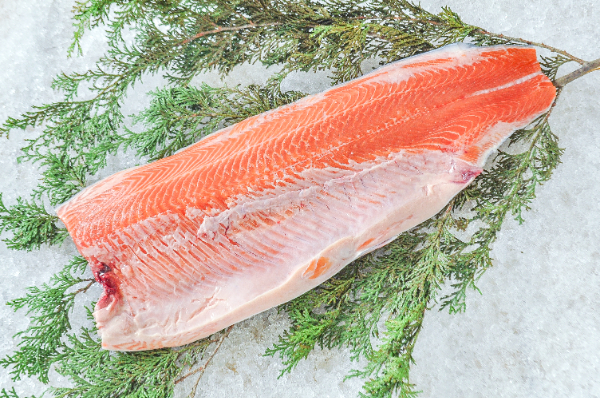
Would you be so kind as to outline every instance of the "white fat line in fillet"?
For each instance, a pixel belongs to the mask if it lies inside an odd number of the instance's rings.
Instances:
[[[525,82],[537,76],[543,74],[540,72],[535,72],[518,79],[508,83],[492,88],[481,90],[469,95],[469,97],[486,94],[492,92],[512,87],[512,86],[520,84]]]

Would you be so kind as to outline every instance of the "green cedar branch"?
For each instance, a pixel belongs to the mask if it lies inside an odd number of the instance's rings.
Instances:
[[[207,31],[200,32],[189,38],[184,40],[182,43],[182,45],[188,44],[190,42],[201,37],[209,35],[216,34],[223,32],[239,31],[241,30],[257,28],[263,27],[280,26],[282,23],[276,23],[258,24],[250,23],[246,25],[227,27],[223,27],[219,26],[211,30]]]
[[[152,351],[130,352],[112,352],[101,348],[101,341],[96,337],[94,329],[83,328],[77,335],[68,335],[68,341],[63,352],[57,360],[57,372],[73,381],[73,387],[50,388],[54,397],[67,398],[135,398],[139,397],[156,398],[172,397],[176,383],[186,371],[205,358],[208,348],[214,344],[220,346],[228,331],[220,338],[216,337],[204,339],[176,349],[166,348]]]
[[[33,200],[28,202],[19,197],[16,204],[7,208],[2,199],[2,193],[0,193],[0,233],[5,232],[12,232],[12,237],[3,239],[8,248],[15,250],[24,250],[29,251],[40,248],[42,244],[61,244],[68,235],[67,229],[57,227],[56,224],[58,217],[48,214],[43,205],[37,203]]]
[[[138,133],[128,130],[114,145],[126,150],[135,147],[138,156],[145,156],[155,160],[171,155],[180,149],[189,146],[205,136],[219,129],[239,122],[247,118],[292,102],[302,98],[306,94],[293,91],[281,92],[277,82],[272,81],[264,87],[253,85],[243,88],[237,87],[231,88],[227,87],[217,88],[202,83],[200,87],[184,87],[160,89],[151,93],[152,101],[148,108],[133,118],[135,123],[142,124],[147,128]]]
[[[0,398],[20,398],[17,394],[14,388],[14,387],[9,391],[3,388],[0,392]],[[28,398],[36,398],[36,397],[32,395],[32,396]]]
[[[24,376],[30,377],[35,375],[43,383],[49,382],[48,373],[52,364],[56,362],[64,348],[62,340],[63,335],[71,329],[69,314],[74,308],[75,298],[78,294],[86,291],[95,283],[94,279],[74,276],[75,273],[81,275],[87,266],[87,261],[81,257],[76,257],[62,269],[63,270],[52,277],[50,284],[43,284],[41,288],[35,286],[28,288],[26,296],[8,302],[15,312],[27,307],[26,315],[32,315],[32,320],[27,329],[16,334],[22,340],[17,344],[18,349],[14,354],[0,360],[0,365],[6,368],[10,368],[13,381],[19,380]],[[74,291],[73,288],[82,284],[86,284]]]

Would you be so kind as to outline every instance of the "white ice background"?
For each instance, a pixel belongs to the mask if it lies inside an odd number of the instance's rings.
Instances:
[[[540,189],[523,226],[508,220],[493,248],[494,265],[478,283],[484,295],[470,292],[466,314],[457,315],[429,310],[415,353],[416,364],[412,370],[412,380],[423,392],[422,397],[600,397],[600,273],[598,266],[600,235],[600,155],[600,71],[567,85],[550,120],[566,151],[552,180]],[[101,32],[88,33],[83,42],[84,57],[65,57],[73,30],[70,19],[73,0],[4,0],[0,2],[0,122],[31,109],[33,105],[59,100],[61,96],[50,89],[52,78],[62,71],[85,71],[107,48]],[[286,317],[271,310],[236,326],[202,379],[197,397],[357,397],[362,381],[342,379],[355,365],[346,351],[316,351],[289,375],[276,379],[282,366],[279,360],[261,356],[288,324]],[[587,60],[600,58],[600,3],[596,0],[475,0],[422,0],[422,6],[436,13],[446,4],[461,15],[465,21],[494,32],[544,42]],[[69,239],[65,245],[28,253],[9,250],[0,242],[0,358],[15,351],[17,341],[11,337],[29,324],[24,312],[15,313],[2,303],[24,295],[26,287],[45,283],[77,252]],[[39,130],[13,131],[9,140],[0,139],[0,189],[8,206],[14,204],[18,196],[27,196],[36,185],[40,175],[35,165],[16,162],[25,138],[39,134]],[[144,92],[163,83],[159,77],[150,77],[128,97],[126,114],[140,111],[149,101]],[[35,380],[12,382],[6,369],[0,368],[0,387],[15,387],[19,395],[40,394],[47,387]],[[287,82],[290,88],[316,92],[328,86],[323,74],[305,74]],[[236,69],[227,83],[259,83],[265,81],[265,70],[246,66]],[[113,159],[103,176],[136,164],[136,158],[126,155]],[[68,382],[52,372],[50,386],[65,386]],[[84,312],[80,306],[74,313],[75,325],[84,324]],[[100,287],[93,288],[84,300],[89,302],[99,297]],[[219,85],[216,74],[197,80]],[[184,396],[192,381],[177,390],[178,396]]]

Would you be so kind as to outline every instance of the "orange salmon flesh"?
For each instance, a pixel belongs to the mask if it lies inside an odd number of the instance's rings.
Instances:
[[[524,127],[549,109],[557,91],[540,69],[534,48],[505,46],[479,47],[458,44],[386,65],[364,76],[220,130],[172,156],[153,163],[120,172],[83,190],[57,210],[81,254],[88,260],[95,277],[105,289],[93,312],[104,349],[125,351],[153,349],[187,344],[298,296],[324,282],[356,258],[392,241],[396,236],[436,214],[480,173],[488,155],[516,130]]]

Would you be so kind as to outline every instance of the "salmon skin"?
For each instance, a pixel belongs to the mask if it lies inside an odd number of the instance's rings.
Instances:
[[[104,349],[125,351],[153,349],[186,344],[294,298],[325,281],[355,259],[379,247],[437,213],[481,172],[487,156],[515,130],[522,128],[549,109],[556,95],[551,81],[541,73],[534,48],[508,46],[480,47],[457,44],[387,65],[364,76],[225,128],[172,156],[150,164],[122,171],[83,190],[57,210],[81,254],[88,260],[95,277],[105,289],[93,312]]]

